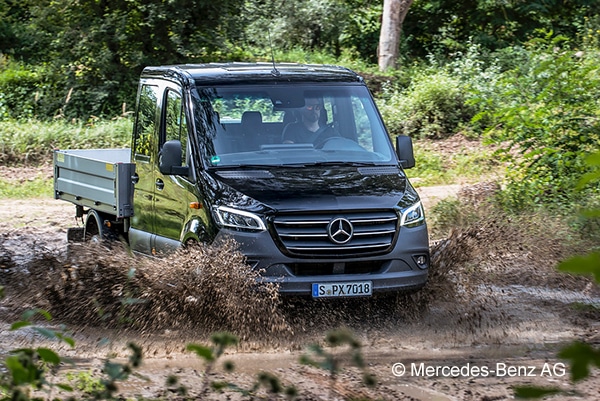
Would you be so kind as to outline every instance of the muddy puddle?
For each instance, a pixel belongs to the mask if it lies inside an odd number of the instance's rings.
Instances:
[[[122,330],[151,337],[176,332],[184,338],[206,338],[216,331],[230,331],[245,340],[271,347],[294,348],[332,328],[345,327],[363,333],[399,331],[427,324],[437,333],[450,332],[458,342],[513,330],[514,322],[542,315],[547,306],[552,305],[550,314],[558,316],[590,312],[600,303],[599,291],[589,280],[563,275],[548,267],[540,274],[546,282],[553,282],[553,287],[528,285],[529,278],[521,281],[513,263],[504,258],[502,267],[495,268],[480,261],[486,255],[475,254],[473,240],[468,233],[459,233],[446,240],[435,243],[432,249],[432,266],[429,284],[421,292],[395,297],[381,297],[370,299],[321,300],[280,297],[274,284],[259,284],[259,275],[246,266],[233,242],[213,247],[192,248],[163,258],[150,258],[134,255],[118,243],[108,247],[102,245],[49,241],[27,234],[13,232],[0,235],[0,285],[4,286],[7,297],[0,305],[4,319],[17,319],[25,309],[39,308],[49,311],[56,321],[85,329]],[[548,318],[534,324],[540,327],[557,323]],[[575,304],[581,313],[572,311]]]
[[[512,398],[512,385],[526,383],[555,384],[572,389],[568,376],[552,377],[514,377],[496,374],[490,377],[465,377],[396,376],[391,369],[396,363],[465,366],[495,366],[498,362],[516,366],[527,364],[541,369],[546,362],[560,363],[555,356],[560,345],[576,339],[600,344],[600,290],[587,279],[559,274],[553,266],[563,255],[556,245],[537,238],[514,246],[521,234],[493,221],[452,232],[445,240],[433,242],[430,282],[423,291],[395,299],[387,298],[316,302],[312,300],[282,299],[274,286],[258,285],[256,273],[248,270],[234,244],[190,250],[158,260],[133,255],[123,247],[66,243],[64,222],[52,224],[53,216],[45,216],[39,224],[8,228],[0,224],[0,283],[6,295],[0,303],[0,357],[13,348],[50,342],[31,329],[8,331],[10,323],[19,320],[22,312],[36,307],[51,312],[53,321],[38,320],[35,324],[67,332],[76,340],[76,348],[53,344],[63,355],[76,359],[85,369],[100,374],[102,362],[107,356],[122,358],[128,356],[127,343],[132,339],[142,347],[146,360],[143,373],[154,381],[135,381],[123,386],[124,395],[153,396],[164,394],[165,378],[176,373],[192,389],[202,377],[203,363],[184,349],[188,343],[209,343],[212,332],[231,331],[242,339],[226,356],[237,365],[237,381],[250,385],[255,372],[268,369],[300,387],[306,399],[331,399],[326,375],[318,369],[300,365],[297,361],[311,343],[323,344],[324,333],[342,326],[352,331],[362,346],[369,368],[379,377],[379,390],[363,389],[359,371],[348,369],[341,374],[336,399],[364,398],[398,400],[483,400]],[[595,372],[589,380],[576,386],[577,392],[561,399],[592,399],[600,388],[600,377]],[[216,369],[215,378],[227,377],[226,372]]]

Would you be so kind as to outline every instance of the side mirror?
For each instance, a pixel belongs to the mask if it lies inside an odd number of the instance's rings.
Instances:
[[[162,174],[169,175],[188,175],[190,169],[186,166],[182,166],[182,143],[178,140],[171,140],[164,143],[159,154],[159,169]]]
[[[415,166],[415,161],[413,149],[412,141],[411,137],[403,135],[396,136],[396,151],[399,161],[400,165],[405,169],[411,168]]]

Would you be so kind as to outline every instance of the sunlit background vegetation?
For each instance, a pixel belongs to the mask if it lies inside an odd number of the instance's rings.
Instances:
[[[271,61],[340,64],[355,70],[365,78],[381,110],[391,136],[402,134],[414,137],[419,164],[411,172],[420,186],[475,181],[491,172],[504,177],[501,202],[505,208],[517,211],[554,207],[598,205],[598,184],[578,185],[579,179],[594,168],[585,158],[600,149],[600,12],[595,1],[488,1],[414,0],[403,25],[398,68],[381,73],[377,67],[377,50],[383,1],[365,0],[311,0],[300,2],[229,0],[218,1],[196,0],[148,1],[0,0],[0,161],[2,165],[48,163],[53,148],[128,146],[138,76],[145,65],[231,61]],[[451,154],[437,152],[431,144],[458,135],[494,147]]]

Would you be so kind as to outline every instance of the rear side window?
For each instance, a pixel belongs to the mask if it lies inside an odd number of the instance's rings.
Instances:
[[[136,160],[149,161],[156,130],[156,117],[158,93],[158,87],[150,85],[143,85],[140,91],[137,118],[134,134],[134,152]]]

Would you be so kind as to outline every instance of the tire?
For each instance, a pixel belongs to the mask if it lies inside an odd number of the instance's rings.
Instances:
[[[112,233],[110,229],[104,226],[104,222],[105,218],[101,214],[96,211],[89,211],[86,220],[84,228],[84,233],[83,237],[85,242],[97,243],[101,243],[112,239]]]

